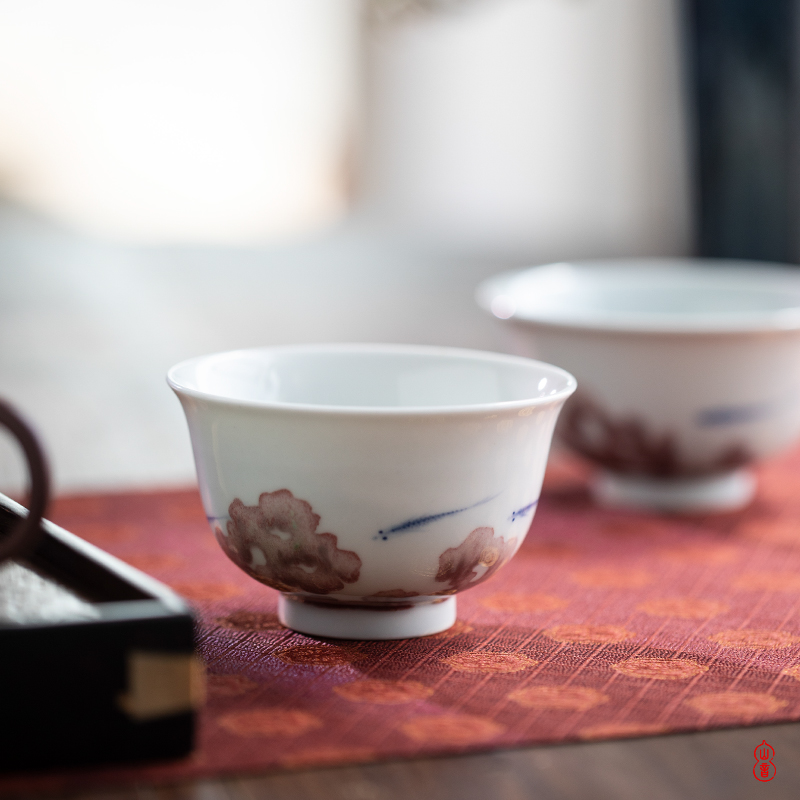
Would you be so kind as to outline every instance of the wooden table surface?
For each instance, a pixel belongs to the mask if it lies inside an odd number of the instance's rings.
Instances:
[[[82,792],[64,796],[78,800],[526,800],[710,800],[748,800],[752,798],[794,800],[800,796],[800,724],[784,724],[627,740],[540,747],[466,756],[393,762],[192,782],[168,787],[141,786],[122,790]],[[775,748],[776,776],[769,782],[759,782],[753,777],[754,749],[764,739]]]

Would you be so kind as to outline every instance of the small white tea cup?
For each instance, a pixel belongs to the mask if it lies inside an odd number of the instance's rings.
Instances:
[[[796,267],[751,262],[693,259],[622,259],[545,265],[496,276],[484,282],[477,291],[477,302],[500,320],[507,348],[517,354],[542,358],[562,365],[576,375],[581,387],[560,416],[560,438],[598,467],[593,486],[596,497],[605,504],[673,511],[711,512],[741,508],[751,500],[757,487],[751,463],[788,447],[800,439],[800,270]]]
[[[380,345],[321,345],[261,348],[204,356],[181,363],[169,370],[168,382],[181,400],[188,422],[203,503],[215,536],[228,557],[253,578],[280,591],[279,617],[286,626],[311,635],[359,639],[390,639],[431,634],[449,628],[456,619],[456,593],[491,577],[516,551],[527,532],[536,508],[554,427],[561,406],[577,386],[573,377],[559,368],[525,358],[446,348]]]

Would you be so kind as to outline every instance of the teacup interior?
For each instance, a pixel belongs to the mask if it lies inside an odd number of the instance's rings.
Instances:
[[[572,391],[575,381],[567,372],[540,362],[496,354],[431,348],[364,346],[296,347],[238,351],[203,357],[178,365],[168,375],[175,389],[247,403],[386,409],[463,407],[521,401],[545,401]]]

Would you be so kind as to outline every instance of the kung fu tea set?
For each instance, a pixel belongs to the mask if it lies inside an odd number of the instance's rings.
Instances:
[[[188,421],[203,503],[214,535],[227,556],[253,578],[280,591],[279,618],[288,627],[311,635],[357,639],[390,639],[432,634],[450,627],[456,618],[456,594],[492,577],[517,551],[535,514],[556,419],[561,440],[596,465],[592,489],[598,503],[661,511],[724,511],[746,506],[757,488],[750,463],[792,445],[800,436],[800,275],[792,268],[764,264],[686,260],[620,260],[549,265],[496,276],[477,288],[477,302],[497,319],[511,355],[429,347],[350,345],[274,347],[205,356],[178,364],[167,380],[180,399]]]
[[[431,347],[365,344],[267,347],[198,357],[172,367],[167,377],[187,416],[202,500],[212,532],[226,555],[251,577],[279,591],[279,618],[286,627],[315,636],[354,639],[393,639],[432,634],[450,628],[456,617],[456,594],[492,577],[518,550],[535,514],[553,433],[594,465],[592,492],[599,503],[662,512],[719,512],[746,506],[757,489],[751,463],[792,445],[800,436],[800,273],[791,268],[765,264],[693,260],[619,260],[553,264],[494,276],[480,285],[475,296],[480,306],[496,318],[506,354]]]

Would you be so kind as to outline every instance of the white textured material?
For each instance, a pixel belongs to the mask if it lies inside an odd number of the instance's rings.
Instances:
[[[732,511],[745,507],[753,498],[756,488],[756,477],[750,469],[740,469],[725,474],[684,480],[659,480],[611,473],[603,471],[596,474],[591,486],[593,495],[602,504],[607,506],[681,512],[707,512]]]
[[[278,614],[280,622],[291,629],[313,636],[362,640],[390,640],[430,635],[449,629],[456,621],[456,597],[448,597],[438,602],[421,604],[403,608],[382,610],[373,608],[339,607],[331,605],[318,605],[295,601],[281,594],[279,598]]]

